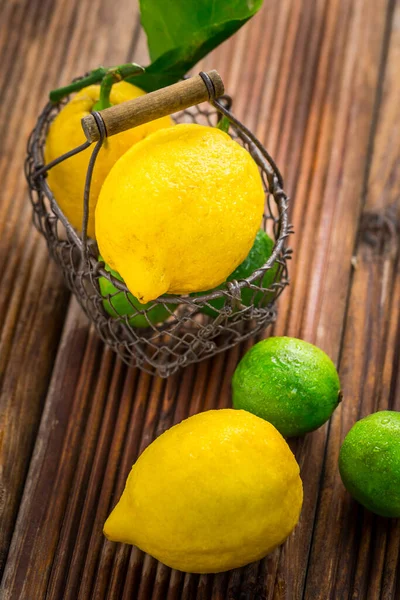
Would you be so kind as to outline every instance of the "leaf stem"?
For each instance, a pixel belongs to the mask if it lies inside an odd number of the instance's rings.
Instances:
[[[50,101],[54,103],[57,103],[65,97],[72,93],[79,91],[85,87],[96,83],[100,82],[107,73],[108,69],[104,67],[100,67],[90,72],[87,76],[86,76],[73,82],[68,85],[51,91],[49,95]]]
[[[86,76],[66,86],[57,89],[50,92],[49,97],[51,102],[58,103],[61,99],[70,94],[79,91],[87,86],[101,82],[100,98],[96,105],[95,110],[101,110],[112,105],[109,100],[111,89],[113,84],[126,78],[135,76],[144,72],[144,68],[134,63],[129,63],[110,68],[100,67],[92,71]]]
[[[134,63],[128,63],[109,69],[101,82],[99,101],[95,103],[93,110],[99,111],[111,107],[110,95],[113,84],[121,81],[128,77],[134,76],[144,72],[144,68]]]

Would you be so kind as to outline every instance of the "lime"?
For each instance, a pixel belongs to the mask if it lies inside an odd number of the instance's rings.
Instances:
[[[138,299],[131,294],[120,291],[106,278],[102,276],[99,279],[100,290],[103,297],[103,306],[107,313],[113,317],[121,317],[134,315],[129,320],[129,324],[134,327],[143,328],[148,327],[152,324],[160,323],[170,317],[176,306],[172,304],[166,306],[152,302],[145,304],[141,304]],[[118,280],[123,281],[122,277],[105,263],[105,270],[111,273]],[[146,314],[140,314],[136,311],[143,311],[148,308]],[[102,258],[98,257],[100,261],[104,262]]]
[[[355,499],[368,509],[380,516],[400,518],[400,412],[392,411],[379,411],[360,420],[353,426],[345,438],[340,451],[339,460],[339,469],[342,480],[346,488]]]
[[[270,422],[286,437],[302,435],[319,427],[327,421],[341,400],[340,383],[336,369],[332,361],[322,350],[311,344],[299,339],[286,337],[271,337],[253,346],[242,359],[236,369],[232,380],[234,408],[246,410]]]
[[[265,231],[260,229],[257,234],[253,245],[247,257],[226,280],[230,281],[244,279],[250,276],[256,270],[263,266],[271,255],[273,250],[274,242]],[[245,306],[255,305],[253,306],[265,306],[272,300],[272,293],[266,294],[261,292],[255,293],[253,289],[245,288],[241,292],[242,302]],[[218,314],[217,311],[222,309],[225,302],[225,298],[219,298],[208,302],[200,311],[201,312],[215,318]],[[262,287],[267,288],[274,282],[279,265],[276,263],[273,267],[266,272],[262,280]],[[221,285],[209,291],[191,294],[193,296],[197,296],[207,294],[222,288],[224,284]],[[213,310],[213,306],[217,310]]]

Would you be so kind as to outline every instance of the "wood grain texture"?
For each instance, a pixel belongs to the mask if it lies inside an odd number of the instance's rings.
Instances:
[[[394,7],[389,36],[389,48],[383,76],[382,95],[372,142],[371,162],[368,168],[365,204],[359,225],[358,240],[353,259],[353,274],[340,361],[340,376],[346,399],[332,418],[326,450],[323,480],[319,497],[319,507],[313,537],[305,595],[312,597],[322,588],[325,598],[347,597],[372,598],[396,598],[396,585],[393,564],[393,551],[399,553],[399,530],[397,521],[373,516],[349,498],[341,482],[337,467],[340,445],[351,426],[359,419],[377,410],[400,410],[400,391],[398,384],[400,369],[400,243],[400,189],[393,190],[391,183],[400,162],[400,146],[397,137],[400,125],[400,84],[398,80],[398,63],[400,47],[400,1]],[[387,549],[387,540],[397,538],[394,549]],[[337,554],[326,553],[326,547],[337,547]],[[326,572],[322,587],[320,576],[321,569]],[[339,522],[343,529],[336,527]]]
[[[27,138],[50,89],[103,61],[112,64],[120,60],[124,36],[124,56],[128,54],[137,24],[137,6],[128,1],[123,9],[132,18],[128,31],[124,26],[125,36],[116,35],[115,31],[121,29],[125,18],[106,1],[89,5],[84,2],[58,2],[56,11],[53,3],[48,1],[18,2],[12,0],[3,4],[0,24],[1,56],[4,67],[0,75],[2,100],[0,172],[3,193],[0,204],[0,277],[2,285],[0,304],[0,462],[3,468],[0,479],[0,574],[3,569],[34,442],[65,315],[69,295],[58,270],[49,260],[45,244],[32,227],[32,218],[23,171]],[[96,52],[92,49],[97,39]]]
[[[100,111],[108,137],[140,125],[186,109],[208,100],[210,95],[205,83],[200,75],[194,75],[188,79],[120,104]],[[100,132],[93,115],[89,114],[82,119],[82,127],[88,142],[94,142],[100,140]],[[221,77],[214,69],[206,73],[209,82],[213,89],[214,97],[218,98],[224,94],[224,86]]]
[[[144,448],[165,429],[196,412],[230,405],[230,377],[250,342],[212,360],[191,367],[165,381],[126,368],[97,338],[73,300],[64,319],[68,297],[54,266],[49,263],[43,242],[33,233],[22,174],[8,165],[22,163],[25,141],[21,129],[27,134],[48,90],[101,63],[147,62],[146,39],[137,22],[137,4],[125,0],[116,8],[108,0],[28,3],[12,0],[4,6],[0,42],[4,68],[0,74],[7,115],[0,169],[8,193],[0,207],[0,271],[6,292],[0,299],[2,407],[6,416],[2,448],[8,496],[1,539],[5,557],[15,524],[0,594],[3,599],[220,600],[396,599],[400,593],[400,527],[398,521],[376,518],[351,500],[341,484],[336,465],[341,441],[356,419],[382,407],[400,410],[400,346],[399,167],[400,89],[398,70],[400,55],[400,0],[270,0],[250,23],[205,59],[195,70],[217,69],[234,99],[234,112],[260,137],[283,170],[289,192],[294,198],[290,213],[297,234],[290,240],[295,252],[291,269],[292,285],[282,297],[273,333],[298,336],[318,344],[338,362],[345,399],[328,425],[300,440],[290,441],[301,467],[306,497],[300,524],[285,544],[265,559],[242,569],[217,575],[199,576],[172,571],[137,549],[107,541],[102,535],[103,521],[117,501],[132,463]],[[28,467],[28,474],[16,524],[15,517]],[[23,73],[29,88],[17,85]]]

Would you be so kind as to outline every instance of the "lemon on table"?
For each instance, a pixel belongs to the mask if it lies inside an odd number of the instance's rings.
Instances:
[[[247,410],[269,421],[286,437],[299,436],[316,429],[328,420],[342,398],[339,377],[332,361],[322,350],[311,344],[299,339],[287,337],[272,337],[258,343],[249,350],[242,359],[236,369],[232,381],[234,408]]]
[[[400,518],[400,412],[386,410],[374,413],[358,421],[351,429],[345,438],[340,451],[339,460],[339,469],[342,480],[346,488],[354,498],[371,511],[382,516]]]
[[[252,247],[247,257],[226,280],[229,281],[245,279],[265,264],[272,253],[274,242],[264,230],[260,229],[257,234]],[[257,292],[249,288],[243,288],[241,294],[241,303],[247,306],[253,305],[257,307],[266,305],[271,301],[272,293]],[[224,298],[218,298],[209,302],[199,311],[212,317],[216,317],[218,313],[223,307],[225,302]],[[266,288],[270,287],[275,280],[278,269],[277,262],[272,268],[265,272],[262,282],[262,287]],[[200,292],[192,295],[197,296],[203,294],[207,294],[223,287],[223,283],[221,285],[207,292]],[[258,280],[254,283],[258,286]]]
[[[244,411],[224,409],[210,411],[195,415],[166,431],[145,450],[134,465],[128,478],[122,497],[105,523],[104,533],[111,540],[134,544],[170,567],[183,571],[201,573],[218,572],[238,567],[261,558],[286,539],[297,523],[301,509],[303,493],[298,464],[284,439],[272,425]]]
[[[47,163],[87,141],[81,126],[81,119],[91,112],[100,95],[100,85],[91,85],[79,91],[61,111],[56,117],[50,127],[46,141],[45,150],[45,159]],[[83,195],[86,176],[89,160],[94,147],[90,148],[70,158],[51,169],[48,174],[48,183],[58,204],[72,225],[78,230],[82,229],[83,207]],[[92,178],[89,205],[89,212],[88,235],[93,238],[95,234],[94,219],[94,210],[100,190],[104,180],[111,168],[120,156],[134,144],[155,130],[173,125],[169,116],[157,120],[123,132],[107,139],[97,158]],[[122,81],[113,85],[110,96],[111,104],[118,104],[145,94],[142,90],[127,82]]]
[[[158,324],[163,322],[170,317],[176,308],[177,304],[169,304],[165,306],[162,304],[157,304],[153,302],[143,305],[131,294],[118,290],[106,277],[102,276],[99,279],[100,291],[104,299],[103,304],[104,308],[109,315],[113,317],[121,317],[128,316],[130,325],[134,327],[143,328],[149,327],[152,324]],[[123,281],[119,274],[111,269],[106,263],[105,270],[109,272],[118,280]],[[137,311],[142,311],[146,309],[146,314],[138,314]],[[102,256],[98,259],[102,262]]]
[[[112,269],[118,271],[135,297],[145,304],[165,293],[181,294],[210,289],[221,283],[245,259],[253,244],[263,214],[264,192],[258,167],[249,153],[220,129],[194,124],[184,124],[155,132],[134,146],[117,161],[103,184],[96,209],[96,235],[101,254]]]

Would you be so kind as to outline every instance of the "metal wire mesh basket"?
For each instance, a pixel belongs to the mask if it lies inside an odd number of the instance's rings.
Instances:
[[[259,168],[265,191],[265,209],[262,227],[274,240],[273,253],[264,265],[245,279],[227,282],[212,292],[181,296],[165,295],[152,302],[150,306],[141,308],[131,302],[131,296],[125,284],[111,275],[99,259],[99,252],[95,241],[86,237],[87,216],[91,174],[98,151],[107,134],[100,113],[94,113],[99,130],[88,175],[84,201],[86,213],[82,235],[73,228],[61,210],[47,182],[46,175],[52,165],[44,165],[44,146],[50,124],[68,98],[56,104],[50,102],[45,106],[29,139],[25,167],[33,210],[34,224],[46,239],[50,254],[62,270],[67,285],[74,294],[100,336],[128,365],[136,366],[147,372],[166,377],[183,367],[221,352],[258,333],[276,320],[276,300],[288,283],[287,262],[291,252],[286,245],[286,239],[291,232],[287,213],[289,200],[283,190],[282,178],[274,162],[258,140],[230,111],[230,99],[227,95],[217,99],[214,86],[207,74],[201,73],[208,100],[174,114],[175,123],[197,123],[215,126],[223,114],[230,122],[229,135],[249,151]],[[129,316],[116,313],[112,317],[104,308],[104,301],[112,302],[122,293],[133,309]],[[116,287],[115,293],[103,296],[98,283],[102,276]],[[152,312],[156,306],[163,308],[169,318],[160,324],[153,324]],[[273,282],[265,286],[265,273],[274,269]],[[142,316],[140,328],[132,324],[133,316]],[[75,153],[90,145],[89,141],[73,152]]]

